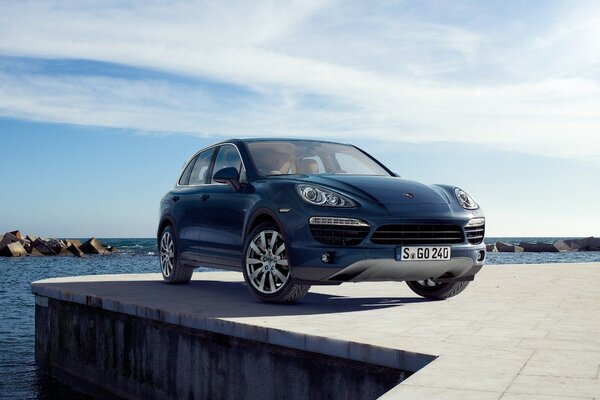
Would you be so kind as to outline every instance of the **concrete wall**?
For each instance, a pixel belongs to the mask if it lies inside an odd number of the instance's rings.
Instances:
[[[375,399],[406,378],[408,374],[400,370],[234,337],[104,310],[100,308],[38,296],[36,300],[36,360],[41,368],[62,381],[99,397],[113,396],[146,399]]]

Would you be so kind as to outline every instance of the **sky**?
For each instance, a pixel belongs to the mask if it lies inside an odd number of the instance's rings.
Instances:
[[[150,237],[155,235],[160,197],[172,187],[184,160],[202,147],[230,137],[290,137],[323,138],[357,144],[404,177],[430,183],[446,183],[464,187],[486,211],[488,236],[600,236],[600,3],[593,1],[416,1],[276,1],[270,2],[110,1],[0,1],[0,232],[15,229],[42,236]]]

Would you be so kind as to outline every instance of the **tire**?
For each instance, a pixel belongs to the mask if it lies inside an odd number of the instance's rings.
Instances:
[[[297,284],[292,273],[292,268],[288,261],[287,246],[283,235],[276,224],[269,222],[264,222],[255,227],[248,236],[244,247],[243,270],[244,278],[251,293],[258,299],[265,302],[291,304],[301,299],[310,290],[310,285]]]
[[[444,300],[457,295],[463,291],[471,281],[464,281],[444,283],[436,283],[429,279],[421,281],[406,281],[407,285],[417,294],[423,297],[435,300]]]
[[[190,282],[194,268],[181,264],[179,258],[179,252],[173,227],[169,225],[163,229],[160,237],[159,246],[159,257],[162,275],[165,282],[172,284],[180,284]]]

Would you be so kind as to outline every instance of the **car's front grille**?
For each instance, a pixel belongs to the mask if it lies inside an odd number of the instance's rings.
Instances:
[[[403,245],[418,244],[456,244],[464,242],[463,232],[460,226],[448,224],[388,224],[379,226],[372,236],[371,241],[377,244]]]
[[[349,226],[341,225],[319,224],[310,224],[310,230],[314,238],[318,241],[324,244],[339,246],[352,246],[360,244],[368,234],[370,230],[369,226]]]
[[[467,240],[470,244],[478,244],[482,243],[484,239],[485,230],[485,226],[483,223],[482,225],[474,226],[470,226],[472,227],[466,226],[465,228],[465,232]]]

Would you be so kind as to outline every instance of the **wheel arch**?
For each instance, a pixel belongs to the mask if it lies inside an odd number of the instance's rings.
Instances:
[[[171,217],[167,215],[162,218],[159,224],[159,226],[157,232],[157,246],[159,246],[160,242],[160,237],[162,232],[165,228],[165,227],[169,225],[173,226],[173,229],[175,229],[175,225],[172,218]]]
[[[257,226],[261,223],[266,222],[272,222],[276,224],[281,232],[283,232],[283,228],[281,223],[275,212],[268,208],[260,208],[255,210],[251,217],[246,227],[244,236],[244,240],[246,239],[248,234]]]

